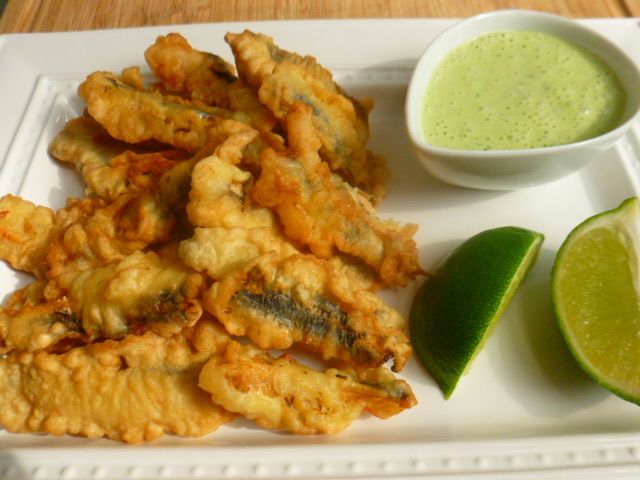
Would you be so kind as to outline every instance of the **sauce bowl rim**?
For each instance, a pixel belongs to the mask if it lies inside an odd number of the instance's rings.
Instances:
[[[468,28],[473,24],[495,17],[508,17],[534,19],[551,22],[564,28],[569,28],[590,36],[610,50],[614,51],[620,60],[633,70],[640,90],[640,69],[622,49],[608,39],[592,29],[573,20],[559,15],[522,9],[506,9],[483,13],[461,20],[439,34],[426,47],[415,66],[410,80],[405,101],[405,122],[411,141],[420,149],[442,157],[457,157],[466,156],[471,158],[494,157],[529,157],[560,152],[601,143],[613,141],[623,135],[640,116],[640,94],[631,109],[632,113],[629,118],[614,128],[597,136],[570,143],[541,147],[510,149],[461,149],[436,146],[427,142],[423,135],[421,114],[426,90],[433,72],[444,56],[469,40],[454,40],[451,46],[433,68],[428,71],[429,80],[424,80],[419,77],[425,74],[424,67],[435,48],[455,34],[457,31]],[[506,26],[488,30],[477,35],[493,32],[514,30],[535,31],[535,29],[513,28]],[[605,63],[621,78],[621,71],[605,59]],[[625,87],[625,96],[630,94]]]

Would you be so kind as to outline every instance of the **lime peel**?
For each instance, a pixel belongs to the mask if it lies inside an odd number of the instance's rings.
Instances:
[[[451,253],[440,268],[425,281],[415,297],[410,316],[411,339],[418,358],[440,386],[446,399],[450,397],[461,376],[467,369],[494,329],[498,319],[505,311],[515,292],[536,258],[544,238],[542,234],[517,227],[502,227],[482,232],[467,240]]]
[[[581,223],[571,231],[559,250],[552,272],[552,294],[555,316],[568,348],[584,371],[598,383],[623,399],[640,405],[640,298],[638,261],[640,248],[640,205],[635,197],[622,202],[620,206],[591,217]]]

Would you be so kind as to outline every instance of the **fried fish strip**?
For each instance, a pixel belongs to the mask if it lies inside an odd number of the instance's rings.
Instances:
[[[195,104],[176,96],[166,96],[154,91],[137,89],[125,83],[117,76],[109,72],[94,72],[79,86],[78,93],[86,103],[89,114],[105,128],[112,137],[130,143],[137,143],[151,139],[189,151],[195,152],[207,142],[207,130],[218,120],[232,117],[232,113],[225,109]]]
[[[194,168],[191,178],[191,187],[187,209],[190,222],[197,227],[193,237],[180,243],[180,255],[186,264],[199,271],[205,271],[214,279],[219,279],[230,271],[263,253],[274,250],[285,257],[297,251],[283,235],[273,213],[265,208],[251,206],[247,191],[253,180],[253,175],[235,166],[241,162],[245,148],[256,138],[257,132],[249,129],[232,135],[219,146],[211,156],[200,161]]]
[[[276,118],[259,100],[257,91],[235,77],[235,69],[221,58],[214,54],[193,49],[183,37],[175,32],[158,37],[155,44],[148,48],[145,53],[145,58],[156,76],[171,91],[202,102],[208,105],[228,108],[235,113],[233,117],[263,132],[271,131],[277,124]]]
[[[105,128],[112,137],[130,143],[140,143],[151,139],[191,152],[195,152],[211,141],[211,137],[217,135],[221,124],[237,123],[236,130],[252,127],[257,129],[272,128],[272,124],[265,123],[263,117],[250,115],[246,112],[233,112],[224,108],[207,106],[200,102],[190,101],[177,96],[164,95],[159,92],[137,88],[124,82],[122,78],[108,72],[99,71],[91,74],[79,87],[78,94],[86,103],[89,114]],[[265,134],[273,143],[272,134],[265,130]]]
[[[45,272],[44,259],[46,255],[48,245],[53,234],[55,222],[55,213],[47,207],[39,206],[14,195],[7,194],[0,199],[0,259],[6,260],[16,269],[32,273],[39,277],[43,277]]]
[[[49,243],[46,258],[48,278],[56,281],[61,289],[66,289],[69,283],[66,277],[75,278],[77,272],[88,270],[122,260],[126,256],[149,245],[163,242],[169,239],[175,219],[162,199],[154,193],[121,194],[115,201],[109,204],[98,198],[70,199],[66,208],[59,210],[56,214],[55,229]]]
[[[203,277],[178,262],[160,259],[154,252],[136,252],[117,263],[80,273],[73,281],[69,290],[69,298],[72,309],[81,318],[84,331],[91,337],[121,338],[125,334],[151,330],[163,336],[169,336],[175,334],[185,326],[193,325],[200,318],[202,311],[199,298],[204,286]]]
[[[293,152],[289,155],[278,154],[268,149],[263,152],[261,174],[252,189],[252,197],[258,204],[276,210],[281,221],[286,235],[293,240],[309,246],[313,253],[322,258],[328,258],[336,249],[361,259],[378,273],[386,285],[406,285],[409,278],[413,278],[422,272],[418,262],[418,251],[413,236],[417,228],[416,224],[402,226],[391,220],[381,220],[374,215],[372,207],[353,188],[332,172],[316,153],[320,143],[313,133],[310,109],[299,102],[287,118],[290,145]]]
[[[334,82],[331,73],[310,56],[303,57],[278,48],[270,37],[245,30],[242,34],[226,34],[225,39],[232,49],[240,76],[258,91],[260,102],[269,108],[278,119],[285,120],[296,102],[303,102],[313,109],[313,123],[321,142],[320,154],[333,170],[351,184],[369,193],[376,202],[383,197],[385,191],[383,183],[388,174],[382,158],[366,151],[365,146],[369,138],[368,115],[372,105],[355,99],[347,95],[341,87]]]
[[[229,108],[228,88],[237,80],[234,67],[216,55],[193,49],[186,39],[177,33],[169,33],[168,35],[157,37],[156,42],[145,50],[145,58],[155,75],[170,91],[187,94],[191,99],[201,101],[208,105]]]
[[[9,297],[4,308],[0,308],[0,354],[4,354],[16,348],[23,350],[32,351],[46,348],[62,339],[77,338],[82,337],[82,329],[79,318],[71,311],[68,298],[62,298],[51,301],[46,300],[44,293],[47,281],[43,280],[38,280],[16,291]]]
[[[56,137],[49,148],[49,152],[56,160],[73,164],[82,177],[87,187],[87,194],[94,194],[108,201],[113,201],[120,195],[127,193],[150,191],[155,188],[162,174],[187,158],[186,152],[179,150],[148,151],[152,145],[132,145],[112,139],[99,123],[90,117],[79,117],[69,121],[61,132]],[[161,150],[160,146],[155,146],[156,150]]]
[[[262,133],[271,132],[276,126],[278,122],[273,113],[260,102],[257,91],[241,80],[236,80],[229,88],[228,93],[230,106],[231,110],[235,112],[234,118],[237,120],[252,126]]]
[[[394,362],[393,371],[401,371],[412,352],[408,338],[405,333],[406,322],[400,314],[386,305],[374,294],[367,290],[359,290],[347,276],[343,276],[326,261],[307,255],[297,254],[278,262],[277,254],[269,253],[226,276],[210,288],[203,296],[203,307],[221,321],[230,334],[248,337],[262,349],[286,349],[296,343],[320,354],[325,360],[336,359],[369,367],[378,367],[391,358]]]
[[[211,394],[213,401],[229,411],[238,413],[266,428],[284,430],[299,434],[336,433],[346,428],[365,410],[380,418],[387,418],[415,405],[416,400],[408,384],[396,378],[385,368],[354,370],[330,369],[324,372],[313,370],[300,364],[287,354],[276,358],[251,346],[230,342],[224,354],[210,360],[202,369],[199,379],[199,386]]]
[[[179,251],[181,257],[185,263],[197,271],[206,272],[212,279],[217,280],[245,265],[249,261],[266,253],[273,252],[281,259],[298,252],[291,244],[278,238],[271,227],[234,228],[214,227],[207,228],[196,228],[192,237],[181,242]]]
[[[100,338],[118,339],[130,333],[139,334],[149,330],[166,337],[179,333],[182,328],[195,324],[201,316],[202,310],[199,298],[204,288],[203,278],[186,267],[180,262],[160,258],[154,253],[135,252],[119,262],[103,267],[75,273],[74,279],[68,278],[69,284],[65,296],[59,296],[55,286],[51,294],[50,284],[46,286],[39,297],[31,295],[29,302],[19,300],[25,293],[10,301],[6,308],[0,311],[0,341],[3,353],[14,350],[32,351],[49,347],[64,338],[77,338],[87,342]]]
[[[130,336],[119,342],[108,341],[77,348],[63,354],[53,354],[42,351],[33,353],[15,352],[0,359],[0,424],[9,432],[44,432],[56,435],[72,434],[93,438],[104,437],[130,443],[153,440],[167,433],[185,436],[199,436],[212,432],[235,416],[212,403],[208,394],[198,388],[198,376],[202,366],[224,348],[229,338],[211,322],[202,321],[193,329],[168,339],[149,333],[142,336]]]

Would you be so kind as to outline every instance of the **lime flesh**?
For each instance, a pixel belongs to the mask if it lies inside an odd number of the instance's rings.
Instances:
[[[640,209],[636,197],[625,201],[617,208],[592,217],[579,225],[569,234],[557,255],[552,274],[552,285],[554,309],[557,321],[569,348],[580,365],[594,380],[617,395],[636,404],[640,404],[640,313],[638,283],[638,257],[640,237]]]
[[[517,227],[503,227],[482,232],[464,242],[450,254],[441,267],[425,281],[415,297],[410,316],[411,341],[418,358],[439,385],[445,397],[450,397],[463,373],[479,351],[508,304],[536,257],[544,238],[542,234]]]

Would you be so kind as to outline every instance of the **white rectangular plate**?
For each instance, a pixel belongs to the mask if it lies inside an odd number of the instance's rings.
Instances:
[[[0,433],[0,478],[303,478],[413,478],[445,475],[449,478],[529,478],[543,472],[546,478],[636,478],[640,473],[640,412],[637,407],[614,396],[585,377],[568,353],[553,320],[550,296],[550,269],[557,249],[571,228],[592,214],[613,207],[639,191],[640,129],[637,124],[604,161],[554,183],[512,192],[475,191],[448,186],[429,177],[416,163],[405,134],[403,108],[406,87],[413,65],[424,48],[451,20],[360,20],[198,25],[71,33],[0,36],[0,89],[3,107],[0,117],[0,195],[11,192],[52,208],[62,207],[67,196],[83,193],[76,172],[53,162],[45,149],[67,119],[83,111],[74,89],[89,72],[144,64],[143,51],[158,35],[178,30],[196,47],[232,59],[222,35],[247,28],[271,35],[282,48],[316,56],[354,96],[372,96],[377,104],[371,116],[371,148],[387,157],[393,176],[379,215],[421,225],[417,237],[423,266],[430,269],[461,241],[482,230],[505,225],[517,225],[542,232],[547,236],[538,260],[492,336],[451,399],[445,402],[436,385],[414,360],[401,375],[411,383],[420,405],[387,421],[364,416],[342,435],[297,437],[258,429],[241,419],[206,437],[197,440],[166,437],[149,445],[130,447],[105,440]],[[640,31],[636,19],[585,21],[640,60]],[[402,291],[384,292],[386,300],[407,315],[417,284]],[[3,298],[27,277],[0,265],[0,293]]]

